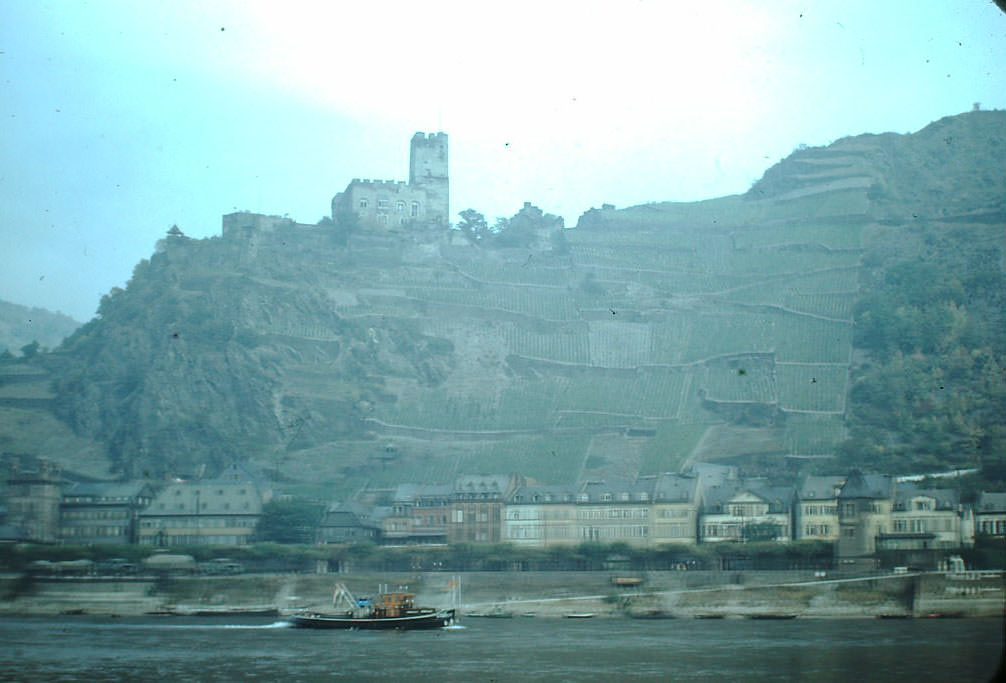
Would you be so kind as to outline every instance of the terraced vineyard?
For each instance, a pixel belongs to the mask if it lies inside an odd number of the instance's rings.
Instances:
[[[365,287],[332,286],[341,316],[371,320],[408,320],[431,339],[441,339],[452,347],[451,368],[438,386],[424,386],[401,379],[388,386],[395,399],[375,404],[367,424],[380,438],[420,440],[409,447],[436,460],[436,444],[450,444],[450,466],[431,466],[429,471],[520,471],[545,482],[563,482],[588,473],[617,456],[612,437],[637,440],[630,450],[640,471],[653,472],[684,467],[709,428],[742,419],[765,436],[757,444],[783,444],[779,457],[828,457],[842,438],[852,337],[851,312],[859,290],[859,267],[867,218],[866,182],[860,170],[862,155],[844,153],[801,180],[798,188],[771,198],[731,197],[694,204],[659,204],[587,214],[576,229],[566,231],[563,250],[536,252],[440,246],[441,260],[373,271]],[[743,440],[718,440],[702,456],[730,458],[745,455]],[[358,260],[367,261],[365,240],[354,247]],[[730,444],[727,452],[714,452],[719,442]]]

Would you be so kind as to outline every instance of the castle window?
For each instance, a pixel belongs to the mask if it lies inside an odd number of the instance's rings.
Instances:
[[[363,198],[359,200],[359,207],[362,208],[367,208],[369,204],[368,205],[368,200],[365,198]]]
[[[399,212],[403,212],[405,209],[405,202],[401,200],[400,200],[396,202],[396,211]]]
[[[413,201],[411,205],[411,217],[417,217],[419,212],[419,206],[420,206],[418,201]]]
[[[378,199],[377,202],[377,209],[387,209],[389,206],[389,201],[386,199]]]

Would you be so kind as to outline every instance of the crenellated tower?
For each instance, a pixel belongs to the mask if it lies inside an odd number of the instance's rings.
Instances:
[[[411,139],[410,158],[409,185],[422,188],[426,191],[429,203],[427,215],[430,221],[446,225],[450,218],[449,203],[448,137],[444,132],[427,134],[418,131]]]

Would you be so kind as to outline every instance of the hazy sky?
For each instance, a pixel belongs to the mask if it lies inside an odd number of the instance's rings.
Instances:
[[[122,284],[173,223],[195,238],[219,234],[221,215],[241,208],[313,223],[329,212],[329,201],[354,177],[407,180],[408,140],[419,129],[450,134],[452,213],[474,206],[489,218],[513,214],[526,199],[574,224],[581,212],[605,202],[623,206],[653,201],[692,200],[744,192],[764,170],[800,144],[818,145],[861,132],[909,132],[980,102],[984,108],[1006,108],[1006,16],[987,0],[800,2],[444,2],[208,2],[0,0],[0,237],[0,299],[62,311],[84,321],[92,316],[102,293]]]

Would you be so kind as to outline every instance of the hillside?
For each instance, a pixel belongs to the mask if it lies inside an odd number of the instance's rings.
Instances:
[[[63,313],[55,313],[41,308],[24,306],[0,300],[0,353],[6,351],[19,356],[22,348],[36,340],[42,348],[55,348],[81,324]]]
[[[863,435],[864,416],[850,406],[851,388],[885,357],[861,337],[863,306],[899,264],[938,260],[940,277],[984,273],[955,308],[970,305],[985,335],[966,343],[979,346],[1003,329],[991,289],[1003,272],[1006,112],[975,112],[941,120],[912,135],[863,135],[796,152],[773,168],[746,194],[687,204],[662,203],[588,211],[575,228],[546,235],[529,247],[474,245],[455,234],[337,234],[330,225],[298,226],[199,240],[169,235],[127,285],[103,298],[98,314],[55,352],[26,363],[6,363],[0,372],[32,371],[51,378],[51,393],[30,404],[13,395],[2,410],[28,409],[63,422],[77,437],[102,446],[114,471],[126,474],[180,472],[246,459],[290,489],[333,492],[404,481],[446,481],[458,472],[519,471],[548,483],[680,469],[691,459],[727,460],[755,469],[843,468],[879,439],[892,448],[904,439],[904,423]],[[972,255],[958,263],[943,262],[945,253]],[[907,456],[893,465],[908,469],[921,463]],[[850,451],[850,427],[863,448]],[[1002,421],[987,410],[982,424]],[[74,453],[61,457],[72,468]]]

